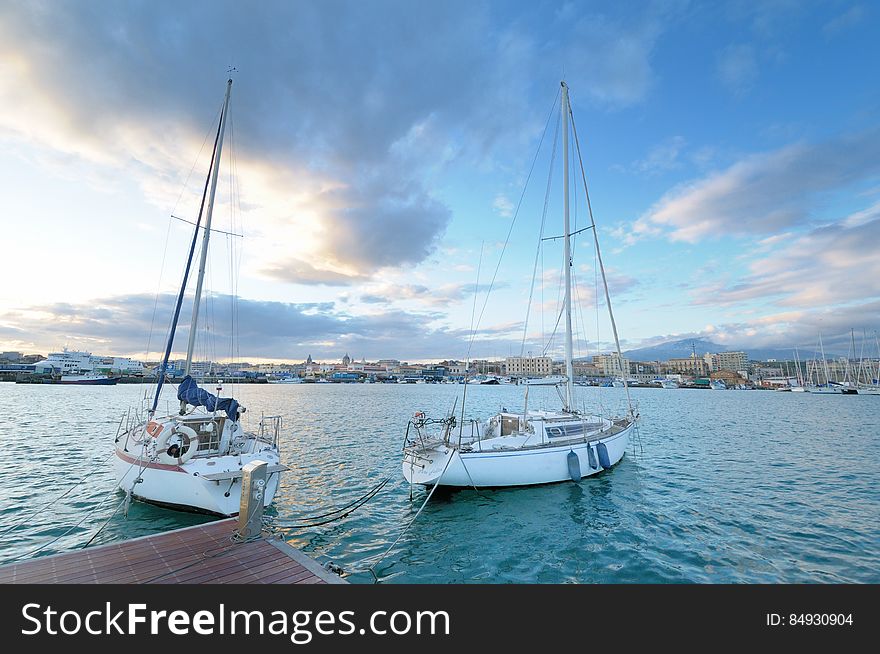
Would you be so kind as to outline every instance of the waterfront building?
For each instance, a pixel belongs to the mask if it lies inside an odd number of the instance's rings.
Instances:
[[[733,352],[720,352],[716,354],[718,370],[726,370],[736,372],[747,370],[748,365],[748,357],[746,353],[741,351],[735,351]]]
[[[600,369],[603,376],[616,377],[628,376],[630,372],[630,365],[629,360],[624,357],[622,359],[617,353],[611,354],[601,354],[593,356],[593,363]]]
[[[693,356],[686,358],[671,358],[666,363],[666,369],[671,372],[693,376],[706,376],[709,372],[705,359]]]
[[[581,360],[573,361],[573,372],[576,377],[597,377],[602,376],[602,370],[593,363]]]
[[[506,367],[506,374],[517,377],[544,376],[549,376],[552,372],[552,361],[551,357],[507,357],[505,361]]]

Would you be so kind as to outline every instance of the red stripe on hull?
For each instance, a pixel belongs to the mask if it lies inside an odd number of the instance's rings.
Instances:
[[[157,469],[182,473],[187,474],[185,470],[179,466],[146,461],[129,455],[117,449],[116,454],[119,458],[126,462],[133,464],[137,464],[144,468],[153,469]]]

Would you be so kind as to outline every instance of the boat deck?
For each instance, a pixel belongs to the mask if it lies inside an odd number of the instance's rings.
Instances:
[[[25,584],[156,584],[160,583],[211,584],[306,584],[347,583],[335,574],[327,571],[309,557],[277,538],[266,536],[246,542],[233,541],[232,536],[238,520],[231,518],[163,533],[50,556],[40,557],[23,562],[0,566],[0,583]]]

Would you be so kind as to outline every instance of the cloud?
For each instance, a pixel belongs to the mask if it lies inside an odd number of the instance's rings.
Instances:
[[[630,165],[630,169],[638,173],[651,176],[681,167],[681,163],[679,158],[686,145],[686,140],[680,136],[673,136],[654,146],[643,159],[637,160]]]
[[[832,38],[837,36],[843,32],[862,23],[868,13],[863,5],[856,4],[827,22],[822,28],[823,33],[826,38]]]
[[[753,45],[747,44],[730,45],[720,53],[717,65],[718,74],[722,82],[736,95],[743,95],[751,89],[757,79],[759,73],[756,53]]]
[[[233,301],[229,295],[209,295],[203,303],[203,323],[210,322],[210,329],[197,335],[196,357],[218,360],[230,359],[234,353],[237,360],[262,359],[303,360],[309,353],[318,359],[336,359],[346,352],[373,360],[390,357],[412,360],[464,357],[472,335],[469,330],[449,328],[443,321],[444,315],[435,311],[405,311],[393,309],[355,315],[333,302],[292,303],[238,299],[235,311],[235,338],[233,344],[231,320]],[[89,349],[96,353],[132,356],[142,359],[148,350],[152,359],[158,359],[165,343],[169,318],[176,300],[176,295],[162,294],[157,298],[146,293],[95,299],[81,303],[58,303],[20,308],[0,315],[0,349],[47,352],[65,345]],[[521,323],[485,325],[475,335],[472,356],[486,356],[519,349]],[[191,307],[187,298],[182,309],[182,318],[175,337],[174,357],[183,357],[188,339],[188,317]],[[448,295],[467,292],[467,288],[447,290]],[[418,296],[420,289],[414,287],[411,294]],[[153,324],[153,305],[157,319]]]
[[[523,98],[558,74],[555,61],[568,61],[583,97],[610,106],[627,106],[644,100],[653,78],[650,60],[655,42],[675,12],[664,3],[650,4],[636,21],[571,6],[560,30],[522,29],[531,8],[510,9],[463,2],[425,4],[389,3],[381,13],[368,4],[344,2],[306,3],[266,2],[251,8],[236,2],[138,3],[74,2],[7,4],[0,8],[0,53],[5,65],[0,83],[0,135],[8,143],[43,149],[37,156],[58,170],[76,165],[78,179],[113,188],[134,180],[149,200],[165,211],[175,207],[183,176],[220,106],[223,72],[232,63],[239,69],[232,100],[232,134],[238,156],[239,198],[265,274],[289,281],[337,283],[372,275],[379,269],[421,262],[435,247],[452,217],[448,206],[428,190],[430,174],[454,161],[506,160],[543,125],[544,103],[537,112]],[[192,218],[197,206],[197,192],[182,213]],[[207,166],[207,151],[203,151],[198,171]]]
[[[867,132],[843,135],[821,143],[791,145],[774,152],[750,155],[726,169],[680,186],[668,192],[636,221],[629,237],[635,239],[648,235],[666,234],[671,240],[693,243],[711,237],[772,234],[793,226],[802,226],[813,222],[814,210],[822,205],[822,194],[843,189],[857,182],[870,179],[880,174],[880,129]]]
[[[513,212],[515,208],[514,204],[503,194],[498,194],[493,201],[493,209],[500,217],[509,218],[513,216]]]
[[[836,223],[816,228],[800,236],[792,236],[781,245],[779,241],[772,243],[772,249],[751,264],[749,275],[733,283],[723,283],[698,288],[694,294],[695,303],[709,305],[727,305],[753,302],[759,300],[772,300],[776,306],[794,308],[812,308],[836,306],[851,302],[880,297],[880,259],[877,255],[877,245],[880,241],[880,218],[876,204],[873,208],[874,219],[864,220],[865,211],[854,214],[858,219],[853,220],[851,216]]]
[[[475,293],[481,294],[489,291],[490,285],[469,283],[457,284],[452,283],[433,287],[411,284],[384,284],[371,290],[361,296],[360,301],[371,304],[391,304],[398,301],[415,301],[430,306],[441,307],[460,302],[467,299],[472,299]],[[497,290],[506,288],[508,284],[496,281],[492,289]]]
[[[653,2],[642,5],[635,15],[626,9],[624,2],[619,8],[619,16],[609,7],[602,13],[584,13],[577,16],[573,4],[566,5],[557,17],[560,31],[568,36],[560,59],[570,65],[565,72],[572,89],[572,102],[576,104],[585,96],[594,103],[611,108],[627,107],[644,101],[656,80],[651,61],[654,47],[662,34],[679,16],[687,4],[682,2]]]

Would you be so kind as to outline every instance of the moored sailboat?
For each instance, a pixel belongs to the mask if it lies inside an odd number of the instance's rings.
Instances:
[[[562,82],[561,120],[563,125],[563,221],[565,294],[564,303],[566,373],[557,387],[561,390],[562,408],[554,411],[528,409],[528,383],[525,392],[525,408],[521,413],[503,410],[484,423],[471,421],[467,434],[463,423],[456,425],[455,416],[432,420],[419,411],[408,425],[402,465],[404,476],[409,483],[429,486],[474,487],[525,486],[580,479],[610,468],[624,456],[637,416],[629,399],[629,389],[625,379],[622,383],[626,390],[629,409],[628,415],[610,418],[579,412],[575,406],[572,328],[572,280],[571,233],[569,217],[569,120],[573,118],[569,103],[568,86]],[[618,356],[622,358],[594,221],[590,209],[590,219],[597,255]],[[581,172],[586,193],[586,177],[581,163]]]
[[[281,417],[262,418],[259,433],[246,432],[240,421],[245,409],[234,398],[221,398],[199,387],[190,375],[208,250],[221,153],[228,115],[232,82],[229,78],[217,129],[211,163],[202,194],[201,203],[163,357],[159,367],[157,385],[145,419],[123,431],[115,440],[114,468],[118,487],[135,499],[173,508],[228,516],[238,513],[241,499],[241,482],[244,466],[260,460],[268,464],[268,476],[261,495],[265,506],[270,505],[279,486],[279,475],[286,467],[281,465],[278,440],[281,427]],[[204,230],[187,350],[185,376],[178,388],[179,412],[161,416],[156,412],[165,379],[179,317],[200,230]]]

